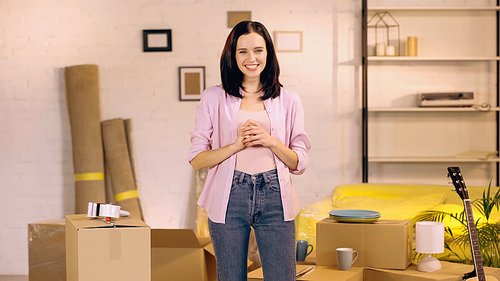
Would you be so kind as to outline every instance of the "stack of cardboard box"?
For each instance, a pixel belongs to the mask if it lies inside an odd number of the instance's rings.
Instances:
[[[364,267],[373,267],[401,269],[405,269],[411,264],[412,252],[412,247],[411,243],[413,230],[411,221],[380,221],[373,223],[347,223],[341,222],[331,219],[325,219],[317,223],[316,228],[316,245],[315,255],[308,260],[315,260],[316,267],[312,272],[296,280],[311,280],[364,281]],[[337,248],[352,248],[358,251],[358,257],[349,271],[341,271],[338,269],[336,251]],[[249,274],[250,280],[263,280],[261,270]],[[299,272],[306,265],[297,265],[297,272]]]
[[[216,264],[212,246],[208,238],[197,238],[191,229],[152,229],[142,221],[131,217],[117,219],[112,226],[99,219],[88,218],[84,215],[71,215],[66,217],[66,221],[46,221],[29,225],[29,245],[30,281],[47,280],[140,280],[171,280],[216,281]],[[395,280],[444,281],[461,280],[462,274],[472,271],[474,266],[454,263],[442,262],[442,270],[429,273],[417,271],[412,259],[413,226],[411,221],[389,221],[381,220],[371,223],[352,223],[338,222],[332,219],[325,219],[317,223],[317,248],[304,262],[297,262],[297,273],[314,265],[314,270],[296,280],[377,281]],[[350,271],[339,271],[337,265],[336,248],[342,247],[352,248],[358,251],[359,255]],[[249,273],[248,280],[263,280],[262,268]],[[485,268],[486,275],[495,277],[500,280],[500,268]]]
[[[169,280],[216,281],[216,270],[215,259],[209,238],[197,238],[192,229],[152,229],[141,220],[133,217],[122,217],[113,221],[113,224],[108,224],[101,219],[88,218],[84,215],[68,215],[65,220],[46,221],[28,224],[29,241],[29,281],[47,281],[108,280],[158,281]]]
[[[412,221],[397,221],[381,220],[370,223],[355,223],[341,222],[331,219],[324,219],[316,224],[316,248],[312,255],[306,258],[306,262],[298,262],[297,272],[315,263],[315,269],[297,280],[322,281],[326,280],[345,281],[385,281],[390,280],[413,281],[460,281],[463,274],[473,270],[473,266],[456,263],[442,262],[442,270],[431,272],[419,272],[416,265],[412,264],[413,246],[413,226]],[[358,253],[358,257],[349,271],[338,271],[336,248],[354,248]],[[495,277],[500,280],[500,268],[485,268],[486,275]],[[255,281],[263,279],[262,269],[249,273],[249,280]]]

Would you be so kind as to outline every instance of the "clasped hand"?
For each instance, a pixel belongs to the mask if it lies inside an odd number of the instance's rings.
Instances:
[[[256,121],[249,119],[239,128],[238,133],[238,137],[237,142],[241,142],[245,147],[257,146],[261,146],[269,148],[276,145],[276,139],[267,133]]]

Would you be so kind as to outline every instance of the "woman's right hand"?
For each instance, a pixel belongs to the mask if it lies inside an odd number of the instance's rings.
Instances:
[[[237,129],[237,138],[233,144],[234,148],[238,151],[244,148],[245,148],[245,146],[243,142],[245,138],[243,135],[242,131],[243,131],[242,129],[250,125],[251,124],[251,120],[249,119],[242,125]]]
[[[211,167],[217,165],[242,149],[246,147],[243,142],[244,138],[242,131],[242,129],[250,124],[250,121],[248,121],[240,127],[237,132],[237,138],[234,143],[225,146],[218,149],[212,150],[206,150],[201,152],[196,156],[192,160],[190,163],[195,170],[198,170],[202,168]]]

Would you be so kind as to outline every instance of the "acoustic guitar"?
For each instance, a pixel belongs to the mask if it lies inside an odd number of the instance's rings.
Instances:
[[[448,175],[451,179],[456,191],[461,198],[463,202],[466,216],[470,242],[474,264],[474,269],[472,272],[466,273],[462,276],[462,280],[473,281],[499,281],[495,277],[489,276],[485,276],[482,258],[478,241],[477,230],[476,231],[475,221],[473,217],[472,204],[468,194],[468,191],[464,181],[459,167],[447,167]]]

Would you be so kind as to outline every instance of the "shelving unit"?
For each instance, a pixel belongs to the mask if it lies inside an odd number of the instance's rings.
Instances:
[[[500,158],[496,157],[496,158],[481,159],[459,158],[451,156],[449,157],[384,157],[374,157],[370,158],[370,162],[374,162],[389,163],[389,162],[396,163],[400,163],[409,162],[413,163],[418,162],[424,163],[433,162],[443,162],[447,163],[456,162],[499,162]]]
[[[369,56],[367,61],[493,61],[500,60],[500,57],[407,57],[399,56],[387,57],[389,56],[383,57]]]
[[[486,108],[482,109],[482,108],[477,109],[472,107],[426,107],[428,108],[422,107],[412,107],[390,108],[385,108],[369,108],[368,111],[371,112],[481,112],[500,111],[500,108],[497,107],[493,108]]]
[[[488,165],[493,180],[499,185],[499,157],[484,159],[460,158],[453,156],[464,151],[457,151],[450,155],[449,151],[466,147],[484,147],[486,151],[500,150],[498,125],[500,108],[499,77],[499,17],[500,5],[498,0],[496,6],[470,7],[439,7],[435,6],[413,7],[399,7],[393,6],[368,8],[368,0],[362,0],[362,150],[363,154],[362,165],[362,182],[369,182],[369,176],[389,170],[382,165],[410,165],[414,176],[419,166],[430,171],[435,164]],[[408,17],[415,22],[415,12],[425,21],[426,14],[430,13],[433,20],[448,12],[463,18],[473,13],[484,13],[495,16],[496,23],[495,32],[496,38],[486,38],[482,44],[494,44],[495,55],[491,53],[491,48],[479,53],[470,52],[460,53],[456,45],[448,46],[438,45],[436,54],[429,52],[416,57],[398,56],[369,56],[368,27],[369,13],[390,11],[398,19],[397,12],[401,12],[400,18]],[[480,103],[487,101],[488,107],[477,106],[473,107],[417,107],[415,98],[412,105],[408,92],[445,92],[439,82],[439,76],[455,68],[476,76],[474,82],[480,85],[478,91],[467,89],[474,92]],[[415,130],[424,128],[427,121],[429,127],[435,127],[434,131],[426,132],[430,138],[451,127],[453,143],[449,148],[441,144],[436,146],[439,153],[433,153],[430,148],[427,155],[418,154],[423,151],[428,152],[423,148],[418,148],[412,143],[406,152],[400,146],[402,138],[397,135],[403,126],[416,126]],[[408,79],[394,80],[401,84],[400,88],[384,91],[389,82],[380,79],[369,89],[369,66],[376,67],[370,69],[371,73],[392,68],[388,74],[407,71],[409,66],[415,69],[417,80],[422,78],[421,85],[417,83],[404,87]],[[369,153],[369,141],[374,142],[372,134],[380,133],[377,130],[384,132],[392,139],[385,144],[380,135],[375,137],[377,153]],[[464,137],[466,144],[459,144],[461,137],[457,131],[465,128],[472,137]],[[369,90],[377,93],[377,99],[374,106],[370,102]],[[382,102],[382,100],[393,93],[397,96],[392,102]],[[415,137],[417,143],[422,136],[414,132],[412,127],[409,138]],[[479,41],[477,35],[470,31],[473,41]],[[368,123],[377,128],[374,132],[369,131]],[[471,22],[477,25],[478,15]],[[438,37],[437,44],[445,42]],[[462,89],[466,82],[456,86]],[[389,171],[389,176],[394,175],[396,171]],[[446,89],[454,86],[444,84]],[[486,132],[486,136],[481,136],[480,132]],[[406,91],[406,95],[397,91]],[[405,22],[400,27],[405,29]],[[474,140],[473,137],[478,137],[479,141]],[[426,46],[430,49],[437,46]],[[436,75],[424,73],[427,71]],[[468,88],[473,88],[478,85],[473,85]],[[369,168],[375,172],[369,173]],[[381,177],[377,174],[379,183]],[[436,31],[429,28],[431,33]],[[446,48],[450,48],[448,55]],[[430,90],[433,86],[437,90]],[[407,125],[403,123],[410,120]],[[443,140],[437,139],[436,143]],[[488,170],[483,166],[482,170]]]
[[[370,7],[369,10],[374,12],[385,11],[496,11],[500,10],[500,8],[498,7],[445,7],[427,6],[415,7],[417,6],[412,7],[410,6],[406,7],[398,6],[389,6],[387,7]]]

